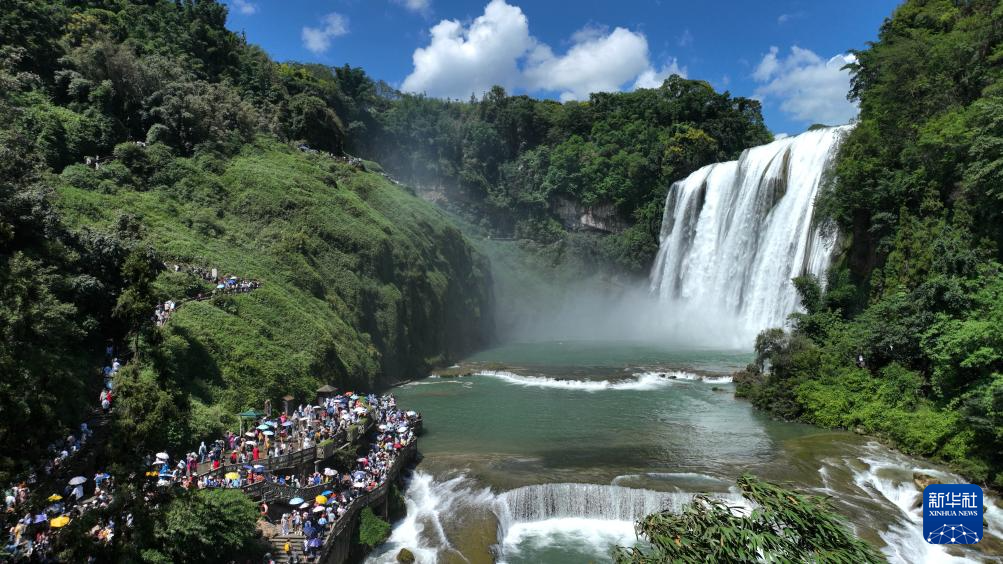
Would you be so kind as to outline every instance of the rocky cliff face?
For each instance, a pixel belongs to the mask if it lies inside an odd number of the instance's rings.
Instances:
[[[560,219],[565,228],[572,230],[589,230],[610,233],[620,233],[629,227],[626,221],[619,217],[614,206],[610,203],[598,204],[594,206],[585,206],[578,202],[565,197],[557,197],[552,205],[552,210]]]

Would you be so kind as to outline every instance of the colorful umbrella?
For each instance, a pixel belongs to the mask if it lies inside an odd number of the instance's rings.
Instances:
[[[315,498],[315,502],[318,504],[325,504],[327,501],[327,497],[323,495],[319,495]]]
[[[62,500],[64,498],[60,495],[58,494],[54,494],[50,496],[49,495],[48,500],[53,502]]]
[[[66,525],[70,522],[70,518],[64,515],[65,516],[56,517],[50,521],[50,527],[55,528],[60,528]]]
[[[236,472],[228,472],[230,473],[226,473],[224,477],[228,480],[234,480],[239,479],[240,475]]]

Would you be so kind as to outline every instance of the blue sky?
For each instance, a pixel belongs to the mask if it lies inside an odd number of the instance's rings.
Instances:
[[[225,0],[230,6],[229,28],[246,33],[249,41],[260,45],[277,61],[291,60],[363,67],[370,75],[405,90],[463,99],[499,83],[511,92],[558,99],[584,99],[593,91],[625,90],[655,85],[673,71],[710,82],[715,88],[762,99],[766,123],[774,133],[798,133],[814,122],[833,123],[850,121],[857,109],[844,99],[849,77],[839,68],[850,59],[847,50],[863,48],[875,38],[882,22],[899,2],[891,0],[849,0],[826,2],[802,0],[701,2],[673,0],[580,0],[576,2],[541,0]]]

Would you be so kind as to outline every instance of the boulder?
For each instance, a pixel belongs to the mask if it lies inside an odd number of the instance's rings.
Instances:
[[[922,492],[926,486],[933,484],[942,484],[943,481],[932,476],[919,472],[913,472],[913,481],[918,490]]]
[[[396,561],[402,564],[413,564],[415,561],[415,556],[411,551],[406,548],[402,548],[398,553],[396,557]]]

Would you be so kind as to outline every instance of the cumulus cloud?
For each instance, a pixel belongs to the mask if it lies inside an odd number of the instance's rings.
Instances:
[[[321,18],[320,27],[314,27],[304,26],[302,29],[302,38],[303,44],[307,49],[316,54],[320,54],[326,52],[330,47],[331,39],[348,34],[348,19],[340,14],[336,13],[329,13]]]
[[[527,87],[532,90],[559,91],[562,101],[587,98],[591,92],[618,90],[621,86],[650,69],[647,42],[643,35],[618,27],[608,34],[584,39],[580,37],[564,56],[556,56],[548,46],[540,44],[531,53],[524,73]]]
[[[238,12],[244,15],[252,15],[256,13],[258,9],[258,5],[248,0],[231,0],[230,6]]]
[[[761,60],[752,73],[752,78],[760,84],[754,94],[766,103],[777,100],[781,110],[796,119],[806,123],[840,124],[848,122],[856,116],[858,109],[856,104],[845,99],[850,87],[850,72],[841,68],[846,64],[856,62],[852,54],[837,55],[825,60],[810,50],[794,46],[786,57],[782,56],[777,47],[773,47]]]
[[[633,85],[634,89],[641,88],[657,88],[661,86],[665,79],[674,74],[679,75],[684,78],[688,75],[686,67],[680,67],[677,60],[673,57],[667,64],[662,66],[660,70],[656,70],[650,67],[640,74]]]
[[[504,0],[491,0],[484,12],[466,27],[457,20],[443,20],[430,29],[430,45],[415,50],[413,57],[414,70],[402,83],[402,90],[412,92],[423,92],[433,96],[462,98],[473,93],[481,93],[497,83],[509,89],[519,84],[520,74],[517,60],[536,44],[530,35],[527,18],[518,7],[508,5]]]
[[[453,20],[443,20],[431,28],[429,45],[415,50],[413,57],[414,68],[401,85],[404,91],[426,93],[433,96],[461,98],[482,93],[497,84],[509,89],[522,88],[527,90],[557,92],[562,100],[583,99],[593,92],[618,90],[626,85],[650,85],[674,72],[684,74],[674,59],[657,71],[650,62],[647,40],[643,34],[619,27],[609,31],[606,27],[589,25],[572,35],[569,49],[562,55],[530,35],[528,18],[521,9],[502,0],[490,0],[481,15],[468,24]]]
[[[392,0],[396,3],[401,5],[410,11],[421,14],[427,14],[430,12],[431,4],[431,0]]]

